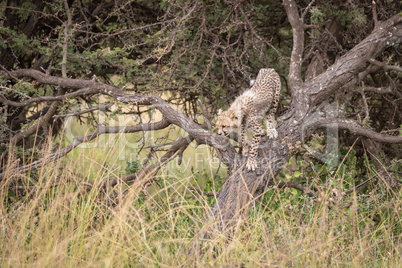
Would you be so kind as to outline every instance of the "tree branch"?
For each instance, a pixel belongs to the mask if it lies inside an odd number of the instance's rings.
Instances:
[[[188,187],[187,189],[191,191],[197,192],[200,195],[210,197],[216,197],[216,193],[213,192],[207,193],[202,192],[201,190],[193,187]]]
[[[300,18],[296,2],[293,0],[284,0],[283,4],[285,7],[288,18],[292,28],[293,34],[293,46],[291,55],[291,59],[289,73],[289,84],[293,90],[297,88],[302,84],[301,73],[301,67],[304,50],[304,24],[302,19]]]
[[[28,99],[22,102],[16,102],[8,100],[4,95],[0,94],[0,102],[1,102],[10,106],[17,107],[24,107],[32,103],[37,103],[47,101],[59,101],[64,100],[69,98],[73,98],[79,96],[83,96],[93,94],[100,93],[100,89],[98,88],[83,88],[74,92],[56,96],[44,96],[33,98]]]
[[[6,79],[14,79],[18,78],[29,77],[34,79],[40,84],[54,85],[59,86],[65,88],[75,89],[90,88],[98,88],[103,90],[107,95],[109,91],[120,90],[111,85],[103,83],[90,80],[80,79],[65,78],[53,76],[43,73],[37,70],[31,69],[20,69],[18,70],[10,71],[6,72],[4,71],[0,71],[0,76]]]
[[[372,63],[373,64],[383,68],[385,70],[394,70],[400,72],[402,72],[402,68],[398,66],[387,65],[387,64],[381,62],[371,58],[367,60],[369,61],[368,62]]]
[[[365,92],[373,92],[379,94],[395,94],[395,92],[392,88],[388,87],[375,87],[365,86],[364,88],[362,87],[353,88],[352,91],[359,93],[363,92],[362,91],[362,90]]]
[[[7,79],[12,79],[26,77],[30,77],[37,80],[41,84],[45,84],[54,85],[65,88],[71,88],[80,89],[89,88],[92,93],[97,92],[109,95],[121,101],[129,103],[134,103],[144,105],[152,105],[160,111],[164,115],[164,119],[170,124],[175,124],[187,132],[199,144],[206,144],[215,148],[225,156],[221,159],[223,163],[231,167],[235,154],[237,153],[235,149],[226,138],[210,132],[204,129],[189,118],[182,114],[176,111],[166,102],[160,97],[156,95],[148,95],[144,96],[138,94],[134,95],[126,93],[120,89],[110,85],[100,82],[81,79],[61,78],[45,74],[36,70],[28,69],[21,69],[8,72],[0,71],[0,75]],[[119,130],[112,130],[112,128],[103,128],[99,127],[97,130],[85,136],[76,137],[73,142],[63,149],[58,152],[51,155],[50,159],[43,162],[40,160],[30,165],[37,167],[44,163],[48,163],[66,154],[83,142],[96,138],[99,134],[110,133],[116,133],[124,128],[130,129],[131,127],[119,127]],[[28,170],[25,168],[32,168],[27,166],[21,170]],[[18,139],[20,136],[25,134],[19,133]],[[85,92],[85,89],[79,92]]]
[[[302,191],[303,193],[307,193],[308,195],[312,197],[316,197],[316,193],[312,191],[307,187],[305,187],[295,182],[281,182],[283,183],[278,183],[277,187],[280,189],[283,188],[293,188]]]
[[[347,195],[352,193],[362,187],[366,185],[374,179],[378,177],[378,174],[376,174],[365,181],[356,186],[355,187],[344,192],[344,195]]]
[[[378,22],[378,18],[376,4],[375,0],[372,0],[372,12],[374,23],[374,27],[377,28],[379,24]]]
[[[155,173],[159,171],[162,166],[169,161],[174,159],[180,152],[181,150],[184,151],[193,140],[190,136],[188,136],[177,140],[174,142],[167,152],[155,163],[143,168],[136,173],[130,174],[121,178],[117,178],[106,182],[100,187],[106,188],[104,187],[112,187],[116,185],[121,182],[125,182],[126,183],[135,181],[137,182],[136,186],[144,186],[147,184],[151,183],[149,179],[151,179]]]
[[[206,144],[217,149],[218,150],[225,151],[225,156],[222,160],[224,164],[230,167],[233,163],[234,156],[237,153],[234,148],[231,144],[226,138],[215,133],[210,132],[204,129],[198,124],[197,124],[192,120],[184,115],[176,111],[160,97],[156,95],[145,95],[147,96],[125,94],[125,95],[117,98],[117,100],[128,103],[134,103],[144,105],[152,105],[162,113],[165,117],[167,121],[173,124],[178,126],[184,130],[199,144]]]
[[[106,105],[103,105],[84,110],[71,113],[67,114],[54,115],[53,118],[60,118],[64,117],[77,116],[88,113],[99,110],[106,110],[114,105],[112,104],[114,103],[110,103]]]
[[[30,164],[17,168],[12,170],[6,171],[0,174],[0,179],[7,176],[20,172],[27,172],[25,171],[36,169],[49,163],[53,162],[67,154],[75,148],[81,144],[88,142],[98,137],[103,134],[122,133],[133,133],[141,131],[152,130],[156,130],[165,128],[171,124],[163,118],[160,122],[144,124],[139,124],[132,126],[120,126],[108,127],[100,126],[94,131],[86,135],[82,136],[78,136],[74,137],[72,142],[68,145],[62,149]]]
[[[384,135],[367,128],[365,128],[360,125],[354,120],[350,119],[338,118],[323,118],[309,125],[309,128],[317,128],[330,127],[328,126],[349,130],[352,134],[357,135],[364,136],[371,139],[379,142],[392,143],[402,143],[402,136],[396,136]]]
[[[310,81],[305,85],[309,92],[311,105],[316,105],[329,97],[338,89],[356,76],[361,71],[366,68],[367,62],[370,59],[381,52],[385,47],[397,42],[402,39],[402,16],[398,14],[385,21],[380,23],[380,27],[374,29],[371,34],[340,58],[324,72]]]
[[[62,67],[61,66],[62,72],[62,76],[63,78],[67,78],[67,66],[68,48],[68,44],[70,37],[70,33],[69,31],[72,24],[72,18],[70,10],[68,5],[68,1],[66,0],[63,1],[65,11],[67,16],[67,21],[66,25],[64,29],[64,43],[62,46],[63,50]]]
[[[198,102],[205,120],[208,126],[208,130],[210,130],[212,126],[211,119],[211,117],[206,108],[200,99],[198,99]]]
[[[285,59],[285,58],[279,50],[274,46],[259,35],[258,34],[255,30],[253,26],[249,20],[243,9],[244,8],[239,7],[247,26],[250,30],[252,34],[253,35],[259,40],[263,43],[272,48],[277,54],[281,59]],[[246,1],[246,5],[250,8],[251,11],[253,9],[251,5],[247,2]]]

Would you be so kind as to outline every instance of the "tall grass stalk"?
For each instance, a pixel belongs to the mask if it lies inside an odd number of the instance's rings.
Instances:
[[[263,266],[272,265],[280,267],[289,265],[297,267],[398,267],[402,262],[401,229],[401,194],[393,198],[390,204],[378,204],[378,208],[361,213],[356,194],[350,198],[351,205],[347,208],[331,204],[326,196],[319,201],[309,197],[301,197],[297,203],[289,202],[294,190],[284,196],[282,189],[270,188],[258,204],[252,206],[249,218],[243,220],[232,236],[228,238],[216,231],[209,244],[214,250],[207,250],[204,255],[190,254],[194,241],[198,240],[209,210],[214,201],[214,197],[206,197],[187,188],[194,185],[194,176],[180,178],[166,171],[153,178],[159,183],[152,186],[153,190],[149,191],[135,184],[131,185],[121,184],[107,192],[99,187],[104,180],[118,176],[120,168],[111,164],[106,160],[112,155],[106,155],[103,162],[90,161],[91,165],[87,166],[88,173],[82,176],[93,178],[94,184],[90,192],[76,182],[84,180],[80,175],[71,171],[80,169],[81,158],[60,161],[45,166],[28,174],[14,174],[1,181],[0,267],[55,267],[59,266],[104,267],[177,267],[240,265],[251,266]],[[372,220],[379,215],[388,215],[377,221]],[[86,159],[90,159],[94,154],[89,153]],[[381,210],[388,210],[386,214]]]

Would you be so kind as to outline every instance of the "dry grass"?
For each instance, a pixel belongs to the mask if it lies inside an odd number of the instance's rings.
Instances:
[[[131,185],[120,185],[106,195],[96,187],[86,193],[74,182],[81,179],[66,171],[78,168],[81,162],[79,158],[74,161],[63,161],[63,172],[60,172],[60,162],[46,166],[31,175],[16,174],[1,182],[0,267],[55,267],[59,266],[102,267],[158,267],[227,266],[244,265],[248,267],[260,266],[331,267],[397,267],[402,263],[401,226],[401,195],[393,198],[390,204],[378,204],[377,210],[362,212],[356,197],[351,197],[352,204],[347,210],[324,201],[320,202],[291,191],[285,193],[272,187],[257,206],[252,207],[250,218],[241,223],[232,237],[228,239],[217,231],[212,239],[207,243],[209,250],[203,255],[189,254],[201,231],[214,198],[202,196],[195,192],[188,190],[188,186],[196,186],[193,175],[181,178],[167,172],[157,178],[159,185],[146,193]],[[109,177],[119,167],[99,163],[86,168],[98,184]],[[374,216],[383,215],[379,222],[369,218]],[[17,177],[20,190],[15,191]],[[27,188],[28,183],[39,187]],[[53,187],[56,182],[59,186]]]

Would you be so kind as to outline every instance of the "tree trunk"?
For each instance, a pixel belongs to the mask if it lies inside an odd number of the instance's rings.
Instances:
[[[289,159],[290,152],[298,141],[303,144],[305,134],[309,126],[324,127],[339,129],[348,129],[353,133],[368,136],[375,136],[374,131],[364,128],[357,124],[351,124],[342,118],[336,118],[337,108],[336,103],[331,105],[327,100],[330,96],[343,87],[348,87],[351,83],[360,83],[362,73],[369,65],[369,60],[383,51],[386,46],[398,44],[402,39],[402,15],[397,15],[379,24],[369,36],[340,58],[324,72],[308,82],[304,82],[301,78],[301,59],[304,49],[304,35],[303,22],[299,15],[295,1],[283,1],[293,30],[294,40],[289,73],[289,82],[292,92],[291,108],[282,118],[277,127],[278,135],[276,140],[268,140],[266,136],[262,141],[258,153],[258,169],[254,172],[245,170],[245,161],[239,153],[235,158],[234,163],[228,173],[228,177],[211,210],[211,220],[214,221],[219,231],[230,231],[242,217],[248,213],[250,205],[262,195],[267,187]],[[208,237],[212,229],[209,229],[202,237]],[[401,143],[401,139],[397,137],[392,137],[399,140],[395,142]],[[380,141],[383,137],[377,137]]]

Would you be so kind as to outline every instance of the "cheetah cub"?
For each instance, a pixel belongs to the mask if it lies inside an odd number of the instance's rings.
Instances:
[[[241,144],[243,156],[246,156],[249,151],[249,147],[247,141],[247,126],[252,129],[253,137],[250,153],[246,166],[248,170],[255,170],[257,166],[257,151],[263,132],[261,121],[264,115],[270,110],[266,123],[267,127],[267,136],[271,139],[277,138],[278,134],[274,126],[274,118],[278,105],[281,86],[280,77],[274,69],[260,69],[255,82],[252,87],[237,98],[232,104],[229,109],[223,112],[219,111],[218,118],[216,124],[218,128],[218,135],[227,135],[241,125]]]

